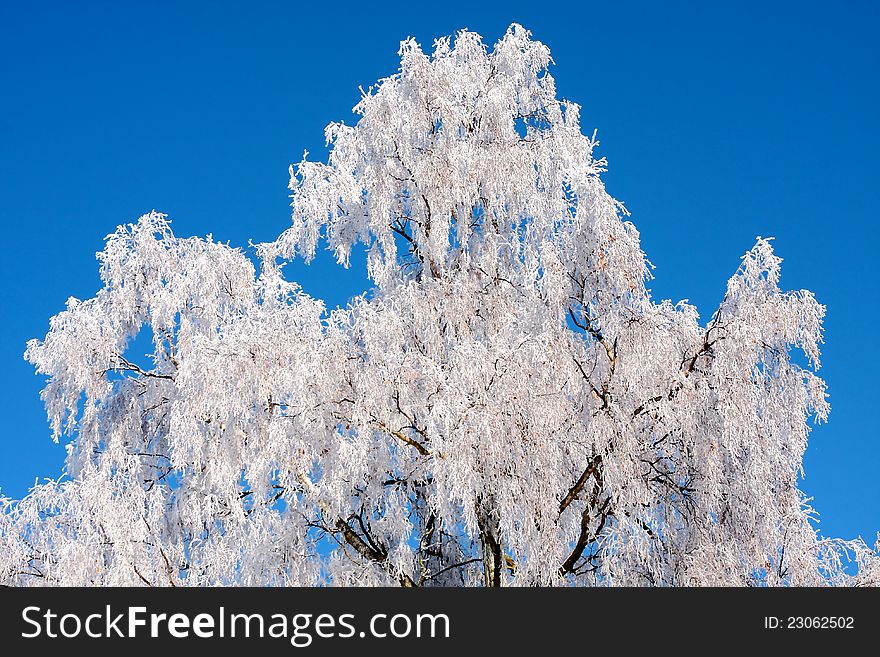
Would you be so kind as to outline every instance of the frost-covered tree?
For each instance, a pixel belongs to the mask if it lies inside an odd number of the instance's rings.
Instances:
[[[581,134],[578,105],[556,97],[548,49],[515,24],[491,50],[471,31],[438,40],[429,56],[412,39],[401,43],[401,69],[361,97],[356,125],[331,124],[325,133],[332,147],[327,164],[304,160],[291,169],[293,224],[274,242],[257,245],[254,256],[208,239],[176,237],[164,215],[153,212],[111,234],[99,259],[104,287],[89,301],[70,300],[43,341],[30,341],[25,356],[49,380],[42,394],[55,436],[70,434],[65,478],[38,485],[22,501],[1,500],[0,579],[7,584],[122,585],[626,585],[877,584],[877,557],[864,543],[821,539],[798,483],[810,425],[828,414],[824,382],[817,376],[824,309],[809,291],[785,292],[778,288],[780,261],[765,238],[743,257],[715,314],[703,325],[693,305],[653,301],[646,286],[650,268],[625,209],[606,192],[600,177],[606,162],[593,156],[596,139]],[[372,291],[332,311],[283,277],[283,264],[295,257],[310,259],[324,242],[346,266],[353,248],[365,248]],[[152,336],[152,358],[138,361],[126,348],[142,332]],[[853,556],[861,564],[857,575],[843,566]]]

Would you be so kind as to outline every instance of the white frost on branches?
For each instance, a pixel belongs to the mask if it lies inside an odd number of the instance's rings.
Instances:
[[[824,309],[808,291],[784,292],[778,288],[780,261],[764,238],[743,258],[716,313],[702,326],[694,306],[653,301],[645,285],[650,272],[635,228],[600,180],[606,162],[593,156],[596,140],[580,133],[578,105],[556,99],[548,49],[515,24],[490,52],[474,32],[438,40],[429,56],[411,39],[400,45],[401,69],[362,96],[355,127],[332,123],[325,134],[333,147],[326,165],[305,160],[291,169],[293,224],[275,242],[257,246],[258,267],[241,251],[208,239],[175,237],[164,214],[152,213],[110,235],[100,256],[103,287],[92,300],[70,300],[43,341],[30,341],[25,357],[49,380],[42,394],[56,438],[70,434],[66,478],[38,485],[21,501],[3,499],[0,517],[0,579],[5,584],[122,585],[616,585],[877,584],[877,557],[864,543],[820,539],[798,482],[810,423],[828,416],[824,382],[817,376]],[[310,259],[323,241],[344,265],[358,242],[366,247],[373,291],[332,312],[283,277],[281,267],[292,257]],[[133,337],[151,334],[153,352],[147,361],[126,353]],[[845,569],[848,555],[860,562],[858,575]]]

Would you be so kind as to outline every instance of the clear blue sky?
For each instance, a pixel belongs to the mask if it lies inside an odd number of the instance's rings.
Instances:
[[[878,435],[880,357],[876,339],[880,316],[875,265],[878,252],[880,72],[877,2],[766,2],[728,3],[583,2],[577,10],[554,3],[449,3],[358,4],[278,2],[82,2],[3,3],[0,13],[0,213],[4,242],[0,268],[0,487],[6,495],[21,496],[37,477],[58,476],[65,451],[52,443],[38,394],[43,382],[21,358],[27,338],[42,336],[68,296],[90,297],[99,286],[95,255],[106,233],[154,208],[171,214],[178,235],[207,234],[236,245],[273,238],[289,224],[287,166],[305,150],[323,156],[323,127],[332,120],[351,120],[359,89],[396,70],[398,41],[412,34],[428,49],[434,38],[467,26],[494,43],[515,20],[552,48],[559,93],[581,104],[584,130],[599,129],[600,151],[610,162],[606,186],[630,208],[657,276],[652,285],[656,298],[690,299],[707,318],[719,302],[727,280],[757,235],[775,236],[786,288],[810,288],[828,308],[823,374],[831,387],[831,421],[813,431],[803,488],[814,497],[825,535],[873,538],[880,525],[880,445]],[[343,271],[326,258],[289,268],[308,291],[336,305],[366,287],[361,270]]]

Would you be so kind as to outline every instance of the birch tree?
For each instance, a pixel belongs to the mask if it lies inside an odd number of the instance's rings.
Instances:
[[[429,55],[411,38],[400,45],[400,70],[362,94],[354,126],[333,122],[325,131],[331,149],[326,164],[305,159],[291,168],[292,223],[276,240],[245,251],[204,238],[175,236],[166,215],[152,212],[110,234],[99,257],[102,288],[89,300],[70,299],[43,339],[29,342],[25,357],[47,381],[42,396],[55,438],[69,440],[64,477],[36,485],[23,500],[3,499],[0,517],[0,581],[15,585],[388,585],[419,586],[876,584],[880,575],[875,552],[862,542],[823,539],[799,482],[810,426],[829,414],[825,383],[818,377],[824,308],[809,291],[782,291],[779,260],[768,239],[758,239],[719,292],[720,307],[704,322],[692,305],[654,300],[646,286],[651,270],[626,209],[606,192],[601,177],[607,163],[593,154],[598,141],[581,133],[578,104],[557,98],[547,47],[515,24],[491,49],[472,31],[437,40]],[[327,247],[345,267],[354,249],[365,249],[371,289],[342,308],[330,309],[284,277],[283,264]],[[128,347],[138,335],[152,339],[149,358],[136,358]]]

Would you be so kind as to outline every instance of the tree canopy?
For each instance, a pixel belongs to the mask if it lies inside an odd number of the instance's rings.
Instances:
[[[824,309],[809,291],[779,290],[780,261],[767,239],[758,239],[729,280],[720,308],[703,324],[692,305],[651,299],[649,265],[625,208],[605,191],[595,137],[582,135],[577,104],[557,98],[547,47],[515,24],[491,49],[472,31],[437,40],[430,56],[411,38],[400,45],[400,70],[363,94],[354,127],[335,122],[325,130],[331,149],[327,163],[304,160],[291,168],[292,225],[273,242],[256,245],[252,254],[206,238],[175,236],[165,215],[153,211],[110,235],[99,258],[103,287],[91,300],[70,299],[42,341],[30,341],[25,356],[48,381],[42,395],[55,436],[70,435],[65,477],[38,485],[22,500],[3,499],[0,517],[0,580],[6,584],[121,585],[753,585],[877,584],[877,555],[862,542],[823,539],[798,484],[810,426],[829,414],[824,381],[817,376]],[[324,243],[346,267],[353,249],[365,248],[372,289],[343,308],[329,309],[283,276],[284,263],[298,257],[309,260]],[[138,361],[126,349],[139,333],[152,336],[152,357]]]

